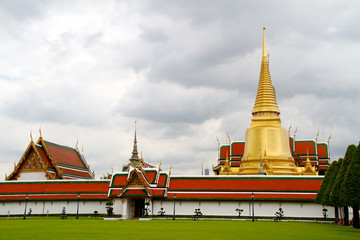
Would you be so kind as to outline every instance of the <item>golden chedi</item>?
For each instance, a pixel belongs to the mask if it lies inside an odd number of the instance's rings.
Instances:
[[[237,174],[246,175],[256,175],[260,174],[273,175],[298,175],[293,158],[290,151],[289,142],[289,137],[287,131],[281,127],[280,112],[277,104],[275,90],[272,84],[269,70],[269,66],[266,48],[265,28],[264,27],[263,47],[261,69],[256,99],[252,114],[252,123],[246,133],[245,147],[244,154],[241,160],[239,169]]]

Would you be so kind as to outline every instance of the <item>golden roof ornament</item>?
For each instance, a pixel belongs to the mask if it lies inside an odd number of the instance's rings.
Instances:
[[[41,126],[40,124],[39,130],[40,138],[42,138],[42,135]]]

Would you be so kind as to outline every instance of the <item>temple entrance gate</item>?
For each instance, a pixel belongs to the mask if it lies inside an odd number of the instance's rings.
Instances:
[[[144,215],[145,201],[145,199],[133,199],[133,216],[134,218],[138,218]]]

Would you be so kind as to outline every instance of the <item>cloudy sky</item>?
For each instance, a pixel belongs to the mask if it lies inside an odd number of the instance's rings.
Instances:
[[[109,1],[36,1],[0,0],[0,180],[12,172],[14,163],[19,161],[30,141],[30,130],[37,141],[40,125],[44,139],[73,148],[79,138],[79,146],[84,146],[84,155],[98,178],[113,168],[119,171],[131,156],[134,132],[134,121],[137,120],[138,146],[145,160],[155,163],[161,160],[165,170],[172,165],[174,174],[201,174],[201,166],[210,167],[217,164],[217,137],[225,144],[227,132],[233,141],[243,139],[251,121],[251,113],[255,99],[261,63],[262,27],[267,26],[267,45],[270,57],[270,72],[275,87],[283,128],[297,127],[297,139],[313,139],[319,129],[319,140],[327,139],[331,133],[330,148],[332,161],[342,157],[348,144],[358,143],[360,129],[358,107],[360,103],[360,1],[208,1]]]

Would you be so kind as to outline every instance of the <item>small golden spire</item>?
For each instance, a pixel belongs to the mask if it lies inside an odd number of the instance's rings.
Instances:
[[[307,148],[307,157],[306,161],[309,162],[310,162],[309,156],[309,152]]]
[[[328,145],[331,138],[331,132],[330,134],[326,142],[327,142]]]
[[[266,31],[265,33],[266,28],[264,26],[263,28],[263,46],[262,57],[265,58],[263,57],[267,58],[267,54],[266,43]]]
[[[317,133],[314,138],[314,139],[316,143],[319,135],[319,130],[317,130]]]
[[[41,124],[39,128],[40,138],[42,138],[42,137]]]
[[[30,134],[31,142],[33,142],[32,130],[30,130]]]

